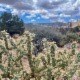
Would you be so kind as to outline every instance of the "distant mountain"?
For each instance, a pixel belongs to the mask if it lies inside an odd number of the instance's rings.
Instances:
[[[29,23],[25,24],[25,27],[35,27],[33,28],[38,27],[67,27],[68,25],[68,23],[58,22],[54,22],[56,23]]]

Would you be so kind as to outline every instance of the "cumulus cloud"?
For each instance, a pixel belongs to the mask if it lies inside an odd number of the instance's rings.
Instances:
[[[51,4],[54,5],[60,5],[67,2],[67,0],[52,0]]]
[[[1,8],[0,7],[0,12],[7,11],[5,9]]]
[[[12,5],[21,0],[0,0],[0,3],[8,4]]]
[[[37,4],[40,8],[51,9],[59,7],[59,5],[63,4],[64,3],[68,1],[66,0],[46,0],[42,1],[44,0],[41,0],[37,1]]]
[[[37,15],[37,14],[44,15],[48,14],[48,11],[44,9],[35,9],[33,10],[22,10],[21,13],[22,16],[28,13],[29,15],[30,17],[31,15],[31,18]]]
[[[12,5],[10,6],[17,8],[15,9],[25,10],[29,9],[27,10],[33,9],[32,5],[30,4],[33,4],[32,0],[24,0],[26,1],[22,0],[0,0],[0,3],[3,4]]]
[[[80,0],[0,0],[0,11],[6,11],[7,9],[11,9],[11,13],[14,14],[18,14],[22,16],[26,16],[25,17],[30,19],[34,17],[37,17],[37,15],[39,14],[40,16],[38,16],[38,18],[36,18],[37,19],[41,19],[40,17],[41,17],[45,19],[51,19],[49,20],[53,22],[54,21],[65,21],[65,18],[69,18],[68,22],[69,21],[73,21],[72,20],[76,21],[77,18],[73,18],[77,16],[78,17],[80,17]],[[30,21],[32,22],[36,21],[35,19],[33,19],[35,20]],[[5,9],[3,6],[3,5],[6,7]]]
[[[39,8],[43,8],[48,9],[56,8],[57,6],[58,5],[53,5],[51,4],[53,3],[48,0],[44,1],[40,0],[39,1],[37,4]]]
[[[18,9],[14,9],[10,12],[14,15],[18,15],[20,13],[16,10]]]
[[[60,22],[64,22],[65,24],[65,20],[60,18],[56,21]]]
[[[36,15],[34,14],[30,14],[32,15],[26,16],[26,18],[30,19],[34,17],[36,17]]]
[[[23,2],[18,2],[16,3],[12,6],[20,10],[32,10],[33,8],[31,5],[31,4]]]
[[[70,15],[61,14],[58,16],[63,17],[70,17]]]
[[[32,19],[31,22],[36,22],[36,20],[34,19]]]
[[[72,19],[70,19],[70,22],[76,22],[78,20]]]

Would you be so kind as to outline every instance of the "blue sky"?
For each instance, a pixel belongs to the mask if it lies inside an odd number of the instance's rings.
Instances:
[[[77,22],[75,21],[80,20],[80,0],[0,0],[0,13],[4,12],[5,11],[11,12],[13,15],[17,15],[16,14],[20,16],[20,18],[21,18],[23,19],[25,23],[37,23],[35,22],[40,23],[46,23],[61,22]]]

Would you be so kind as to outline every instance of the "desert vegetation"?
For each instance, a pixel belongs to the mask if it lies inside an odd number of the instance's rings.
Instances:
[[[79,80],[80,74],[80,63],[79,65],[80,59],[80,54],[78,49],[77,48],[77,43],[72,43],[72,48],[70,50],[66,49],[63,49],[62,51],[57,47],[55,42],[51,43],[49,42],[45,39],[43,39],[43,47],[44,45],[43,51],[39,53],[39,54],[35,56],[33,53],[33,52],[35,48],[35,47],[32,42],[33,38],[34,38],[35,34],[28,32],[29,31],[24,32],[24,34],[16,39],[15,39],[11,37],[10,36],[7,32],[3,31],[1,32],[2,36],[2,39],[0,39],[0,44],[1,42],[0,47],[0,79],[2,80],[6,79],[13,80],[63,80],[61,79],[66,80],[74,80],[75,77],[77,78],[75,80]]]
[[[34,39],[34,41],[37,45],[38,40],[39,42],[44,38],[45,38],[49,41],[55,41],[58,47],[62,47],[67,44],[71,42],[76,41],[79,43],[80,41],[80,32],[79,34],[80,30],[80,26],[76,26],[75,28],[69,28],[55,27],[44,27],[43,25],[43,27],[39,25],[35,25],[33,28],[31,25],[30,25],[25,28],[31,32],[35,33],[36,35]]]

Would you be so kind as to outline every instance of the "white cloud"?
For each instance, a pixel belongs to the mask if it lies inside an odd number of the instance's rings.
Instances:
[[[71,15],[61,14],[58,16],[63,17],[71,17]]]
[[[42,14],[41,16],[46,19],[55,18],[53,17],[57,17],[59,16],[53,13],[48,13],[50,12],[46,13],[45,15]]]
[[[60,18],[59,17],[58,22],[65,22],[65,20]]]
[[[38,1],[39,0],[34,0],[32,1],[36,4]]]
[[[76,22],[78,20],[72,19],[70,19],[70,22]]]
[[[6,9],[0,8],[0,12],[2,12],[6,11]]]
[[[45,15],[41,15],[41,17],[45,19],[49,19],[49,16]]]
[[[30,14],[30,16],[27,16],[25,17],[30,19],[37,16],[34,14]]]
[[[72,20],[76,21],[76,19],[72,19],[71,17],[78,16],[80,16],[80,0],[20,0],[16,2],[16,0],[14,1],[11,2],[11,1],[9,0],[7,1],[10,1],[10,2],[8,2],[5,0],[0,0],[0,3],[3,3],[1,4],[0,5],[0,11],[4,11],[7,9],[5,8],[12,9],[12,12],[10,13],[14,14],[18,14],[22,16],[24,16],[25,15],[25,17],[30,19],[34,17],[36,17],[37,14],[40,14],[41,17],[45,19],[49,19],[53,21],[63,21],[65,20],[60,18],[65,18],[70,17],[70,20],[68,21],[72,21]],[[12,2],[14,2],[16,4],[12,4]],[[5,3],[9,4],[5,6]],[[40,19],[40,17],[37,17],[37,19]],[[35,19],[31,20],[33,22],[36,20],[33,20]],[[31,15],[26,15],[27,14],[26,13],[30,14]],[[4,6],[7,8],[2,7]]]
[[[25,10],[21,10],[21,12],[20,10],[21,16],[25,15],[26,11]]]
[[[31,22],[36,22],[36,20],[34,19],[32,19]]]
[[[13,9],[11,13],[14,15],[18,15],[19,13],[17,9]]]
[[[9,5],[4,5],[8,8],[13,8]]]
[[[76,0],[76,2],[74,4],[75,7],[79,7],[78,6],[80,7],[80,0]]]

